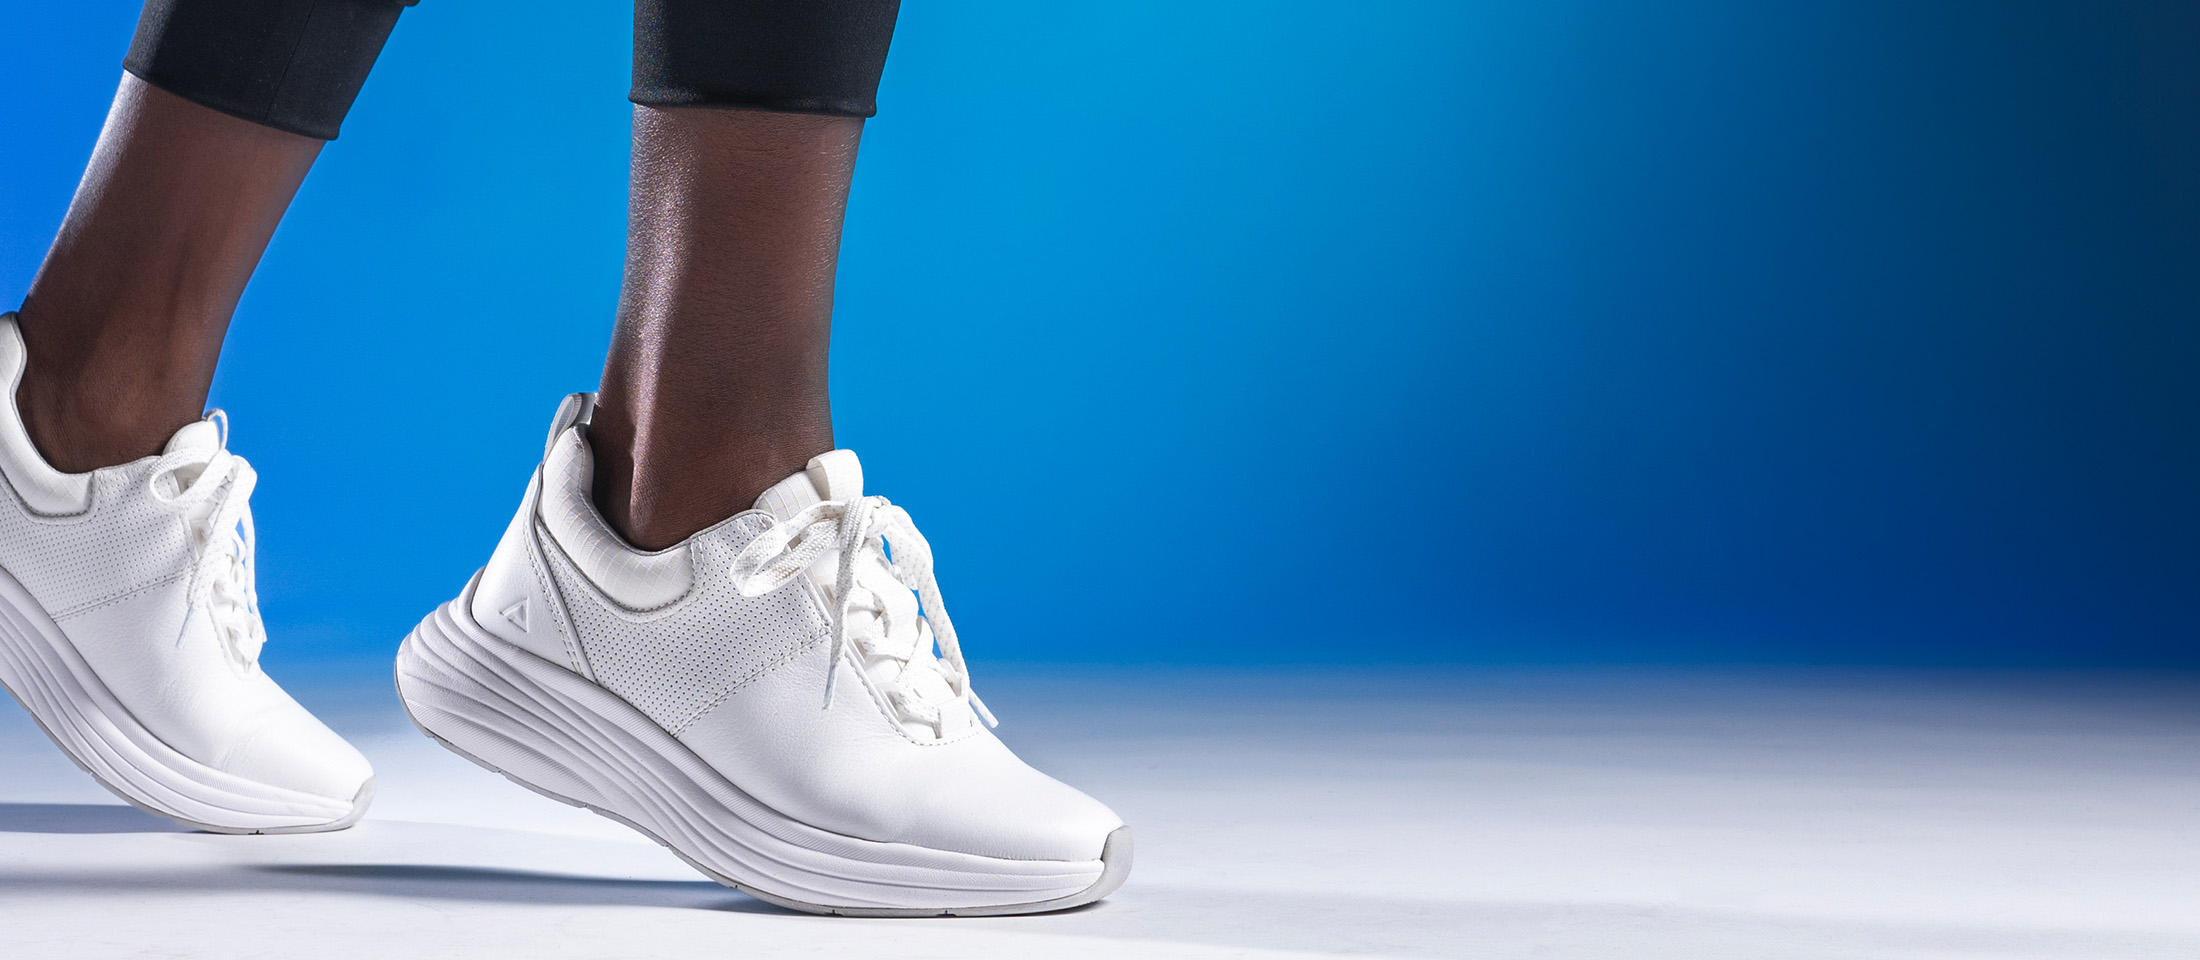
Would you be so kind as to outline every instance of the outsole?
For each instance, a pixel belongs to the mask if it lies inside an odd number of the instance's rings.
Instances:
[[[644,818],[603,804],[580,799],[509,770],[426,723],[415,708],[415,700],[425,694],[426,687],[407,691],[407,681],[438,687],[424,676],[407,677],[408,660],[425,671],[422,630],[432,630],[440,641],[451,642],[442,632],[454,628],[461,633],[478,632],[462,626],[464,596],[441,607],[409,635],[402,646],[394,674],[400,702],[409,718],[425,735],[461,757],[531,791],[561,803],[585,809],[639,832],[716,882],[781,907],[807,913],[855,917],[996,916],[1060,911],[1093,903],[1118,889],[1129,875],[1133,853],[1130,827],[1120,827],[1107,837],[1098,861],[1101,870],[1086,886],[1066,894],[1018,902],[957,905],[895,906],[821,902],[787,894],[709,864],[663,835],[668,831],[640,821]],[[739,790],[722,779],[695,792],[648,786],[628,793],[635,806],[664,808],[668,797]],[[483,637],[467,637],[473,643],[484,644],[482,651],[505,660],[504,667],[521,664],[555,671],[579,684],[588,682],[506,644],[491,648]],[[575,752],[563,761],[566,768],[539,774],[542,779],[565,779],[578,785],[603,775],[600,770],[573,770],[573,766],[588,766],[579,759],[587,748],[576,745],[583,737],[575,736],[567,748]],[[847,845],[883,850],[897,848],[901,852],[922,849],[903,845],[885,844],[828,834],[788,820],[778,826],[814,841],[821,837]],[[537,738],[536,750],[510,755],[537,764],[551,748],[542,747],[543,728],[554,728],[576,722],[570,715],[553,719],[539,715],[524,735]],[[479,717],[471,719],[470,736],[487,746],[508,751],[516,748],[512,740],[482,726]],[[698,846],[715,849],[723,859],[729,842],[738,843],[731,834],[709,837],[709,843],[696,841],[694,824],[682,824]],[[882,870],[874,860],[845,858],[829,866],[845,871]],[[648,743],[657,752],[685,752],[685,748],[652,724],[648,727],[663,740]],[[631,776],[647,778],[664,764],[637,761],[620,764]],[[767,851],[745,849],[739,852],[771,862],[785,871],[789,865],[783,850],[776,859]],[[507,702],[495,706],[502,710],[524,710],[509,697],[525,694],[516,684],[501,691]],[[466,729],[469,718],[458,718],[442,706],[429,709],[446,714],[453,729]],[[647,722],[636,712],[633,717],[593,718],[608,724]],[[496,672],[497,668],[478,657],[457,653],[485,671]],[[544,707],[545,713],[564,713],[578,708],[579,704],[561,702],[556,707]],[[989,859],[926,850],[942,859],[951,857],[969,861]],[[622,742],[619,736],[595,741],[595,749]],[[707,771],[709,766],[688,752],[685,759]],[[492,682],[508,683],[525,678],[504,674]],[[489,710],[492,706],[479,699],[472,699],[475,709]],[[441,699],[453,695],[449,689],[436,689],[433,695]],[[738,815],[722,807],[714,812],[720,818]],[[752,808],[742,825],[756,830],[746,819],[760,817]],[[486,698],[493,694],[475,689],[471,698]],[[831,856],[820,851],[804,850],[811,856]],[[993,861],[1002,864],[1024,865],[1031,862]],[[497,714],[507,721],[517,722],[516,718]],[[549,700],[556,696],[538,689]],[[443,650],[441,656],[454,656],[450,650]],[[445,662],[443,669],[453,669],[455,665]]]
[[[365,815],[374,794],[376,782],[370,777],[347,803],[240,778],[202,764],[169,747],[125,709],[83,660],[60,629],[13,576],[0,569],[0,683],[64,755],[102,787],[138,809],[200,831],[232,835],[299,834],[347,829]],[[298,812],[301,808],[321,811],[309,815]]]

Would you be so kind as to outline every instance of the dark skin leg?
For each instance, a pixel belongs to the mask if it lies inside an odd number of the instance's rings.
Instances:
[[[617,529],[644,549],[666,547],[751,505],[758,494],[833,445],[825,383],[832,283],[861,120],[752,111],[636,108],[627,275],[594,428],[598,504]],[[156,453],[175,430],[201,415],[229,318],[261,254],[323,143],[229,117],[126,77],[77,196],[20,312],[30,359],[18,397],[30,436],[56,468],[77,473]]]
[[[239,298],[285,210],[322,147],[323,142],[244,121],[182,99],[126,75],[62,226],[28,292],[19,317],[29,359],[17,397],[29,435],[53,467],[80,473],[157,453],[176,430],[202,415],[224,334]]]
[[[619,311],[590,435],[595,457],[594,499],[612,526],[639,548],[660,550],[751,506],[760,493],[834,446],[826,386],[833,283],[843,216],[863,121],[855,119],[757,111],[636,107],[631,175],[628,254]]]

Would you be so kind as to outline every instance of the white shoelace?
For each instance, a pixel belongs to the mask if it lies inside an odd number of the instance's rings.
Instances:
[[[209,459],[199,452],[186,450],[165,454],[157,459],[147,482],[150,495],[157,502],[181,514],[194,537],[197,556],[187,588],[188,603],[206,604],[218,636],[245,665],[255,664],[267,636],[257,607],[255,562],[256,536],[248,500],[256,485],[256,473],[245,459],[226,450],[227,416],[218,409],[209,416],[220,426],[220,446]],[[199,471],[185,484],[182,474],[195,467]]]
[[[902,661],[904,672],[935,645],[947,668],[942,674],[954,694],[965,699],[989,727],[999,723],[971,688],[968,672],[934,574],[932,551],[906,511],[878,495],[843,501],[825,501],[806,508],[760,534],[735,557],[732,568],[735,588],[744,596],[760,596],[798,577],[827,551],[839,550],[824,704],[831,706],[837,665],[851,640],[864,656],[885,656]],[[906,651],[872,645],[872,637],[850,637],[847,620],[858,592],[857,569],[865,561],[882,565],[898,583],[918,594],[920,617],[915,645]],[[896,696],[897,708],[912,718],[938,726],[938,713]]]

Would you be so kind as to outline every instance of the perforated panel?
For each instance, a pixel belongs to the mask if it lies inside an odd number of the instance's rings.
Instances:
[[[641,614],[618,609],[579,574],[569,559],[553,548],[548,559],[591,669],[601,683],[675,735],[729,691],[827,635],[828,624],[798,582],[753,599],[741,597],[721,570],[712,575],[701,570],[690,594],[667,607]],[[734,536],[744,541],[754,533],[728,528],[705,536]]]
[[[50,518],[31,516],[17,502],[0,506],[0,562],[56,619],[188,573],[195,556],[181,516],[156,504],[142,490],[149,464],[138,463],[96,472],[92,509],[76,517]],[[12,490],[0,495],[15,500]]]

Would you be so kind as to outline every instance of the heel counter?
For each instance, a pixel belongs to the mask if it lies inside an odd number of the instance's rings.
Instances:
[[[519,507],[479,577],[467,610],[477,625],[494,636],[584,676],[590,676],[561,599],[546,570],[537,533],[537,510],[543,478],[538,468]]]

